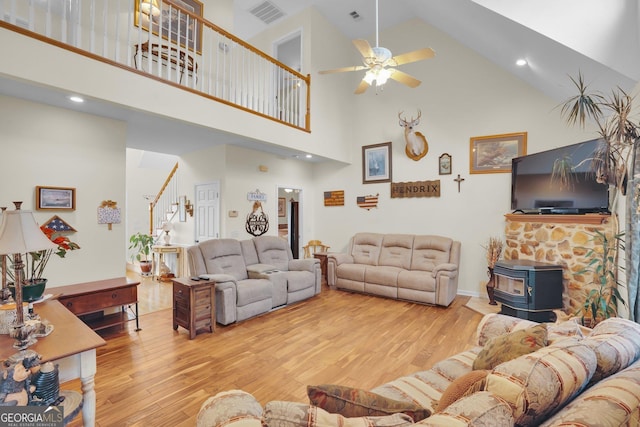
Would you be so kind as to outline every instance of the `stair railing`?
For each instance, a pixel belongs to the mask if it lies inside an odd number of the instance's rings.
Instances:
[[[170,222],[177,211],[178,197],[178,177],[177,173],[178,167],[178,163],[176,163],[161,188],[154,200],[149,205],[149,219],[150,229],[149,233],[157,238],[164,222]]]

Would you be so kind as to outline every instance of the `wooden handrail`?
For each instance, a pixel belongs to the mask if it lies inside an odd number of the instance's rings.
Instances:
[[[156,205],[160,199],[162,195],[175,174],[176,174],[178,167],[178,163],[176,163],[168,176],[165,181],[160,190],[153,201],[149,203],[150,234],[153,235],[153,212]]]
[[[304,75],[282,63],[223,29],[185,9],[169,0],[162,0],[167,4],[178,9],[203,25],[225,37],[285,71],[306,84],[306,109],[304,127],[264,112],[252,109],[215,95],[154,75],[101,55],[91,52],[27,29],[4,20],[0,19],[0,28],[5,28],[9,30],[40,41],[78,54],[155,80],[209,99],[241,110],[290,127],[311,133],[310,122],[310,84],[311,78],[310,74]],[[193,51],[193,48],[184,50]]]

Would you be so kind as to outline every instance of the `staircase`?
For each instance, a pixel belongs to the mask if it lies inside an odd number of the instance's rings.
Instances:
[[[186,221],[186,214],[188,210],[191,214],[193,212],[189,210],[190,203],[187,201],[186,196],[179,196],[178,175],[178,163],[176,163],[164,183],[154,200],[149,205],[150,228],[149,232],[155,239],[155,244],[164,244],[161,240],[164,234],[166,228],[169,232],[172,228],[173,221],[179,220]],[[180,209],[185,209],[181,218]],[[181,198],[183,202],[180,202]]]

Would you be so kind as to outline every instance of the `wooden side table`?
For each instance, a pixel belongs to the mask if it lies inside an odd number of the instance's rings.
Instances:
[[[320,260],[320,264],[322,275],[322,284],[325,285],[327,284],[327,258],[328,252],[316,252],[313,257]]]
[[[188,330],[190,339],[195,338],[197,331],[204,330],[211,332],[215,332],[215,281],[203,280],[195,281],[188,278],[172,279],[173,285],[173,329],[176,331],[179,325]]]

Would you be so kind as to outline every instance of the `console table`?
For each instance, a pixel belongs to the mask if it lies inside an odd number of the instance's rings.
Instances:
[[[124,326],[127,321],[136,320],[136,331],[140,329],[139,325],[137,287],[140,282],[130,280],[125,277],[51,288],[60,294],[58,298],[62,304],[74,314],[78,316],[94,330],[99,330],[118,325]],[[118,307],[120,311],[112,314],[104,315],[103,310]],[[136,307],[132,318],[129,314],[128,310],[132,304]]]
[[[53,325],[54,329],[48,337],[38,338],[38,342],[28,348],[40,354],[42,363],[51,361],[59,365],[59,378],[61,383],[80,378],[82,386],[83,398],[82,418],[84,426],[94,426],[96,413],[96,395],[94,387],[94,378],[97,370],[96,357],[96,348],[107,344],[104,340],[68,310],[59,301],[51,300],[42,303],[34,304],[35,311],[40,317]],[[0,359],[6,359],[18,351],[12,348],[14,340],[7,335],[0,335]]]

